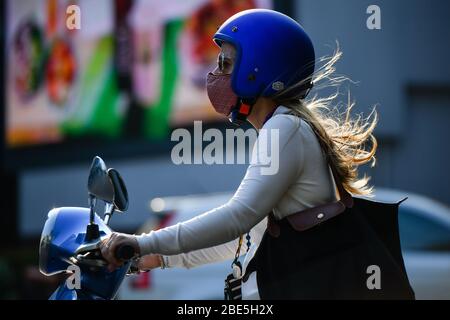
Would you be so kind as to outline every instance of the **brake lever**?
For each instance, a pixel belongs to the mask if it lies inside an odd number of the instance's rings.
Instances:
[[[87,266],[96,267],[103,267],[107,266],[108,263],[99,255],[93,252],[89,252],[84,255],[81,254],[77,255],[76,259],[78,264],[87,265]],[[93,254],[97,256],[95,257],[89,257],[91,256],[88,256]]]
[[[107,235],[104,236],[95,241],[80,245],[77,249],[76,248],[75,255],[77,255],[87,253],[91,251],[99,250],[100,248],[100,246],[103,240],[109,236]]]
[[[76,261],[76,264],[81,264],[94,267],[104,267],[108,265],[108,263],[103,257],[100,250],[100,246],[103,240],[109,236],[107,234],[96,241],[81,245],[76,249],[75,253],[75,257],[71,258]],[[130,268],[127,274],[136,274],[140,273],[139,267],[138,269],[137,264],[138,258],[131,260]]]
[[[73,259],[76,260],[76,264],[86,265],[93,267],[104,267],[108,264],[106,260],[101,256],[100,246],[102,242],[108,235],[105,235],[97,240],[87,243],[80,245],[75,251]]]

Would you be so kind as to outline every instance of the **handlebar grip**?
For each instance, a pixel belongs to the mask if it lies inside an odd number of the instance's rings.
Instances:
[[[126,261],[132,259],[135,255],[135,251],[133,246],[129,245],[122,245],[118,247],[115,252],[115,258],[119,260],[124,260]]]

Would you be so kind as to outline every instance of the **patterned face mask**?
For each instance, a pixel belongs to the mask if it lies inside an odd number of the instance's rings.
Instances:
[[[231,86],[231,74],[214,74],[210,72],[207,76],[207,81],[206,85],[207,91],[208,96],[214,108],[218,113],[228,116],[231,112],[238,102],[238,97],[234,93]]]

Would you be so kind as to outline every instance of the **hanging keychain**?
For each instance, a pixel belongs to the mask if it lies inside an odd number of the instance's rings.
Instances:
[[[243,240],[243,236],[240,236],[237,250],[236,251],[234,259],[231,265],[232,269],[232,273],[228,275],[225,280],[224,295],[224,300],[242,300],[241,287],[242,279],[241,281],[242,270],[242,266],[239,260],[240,252]]]

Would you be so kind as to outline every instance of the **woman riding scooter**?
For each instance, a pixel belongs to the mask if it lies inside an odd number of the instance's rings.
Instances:
[[[261,169],[267,164],[257,160],[251,163],[238,189],[226,204],[179,224],[141,235],[112,234],[102,245],[102,254],[113,269],[123,264],[113,256],[118,245],[132,245],[139,256],[141,269],[181,267],[187,268],[232,258],[246,252],[242,272],[235,272],[234,277],[242,281],[242,299],[273,299],[412,298],[413,294],[406,277],[387,251],[383,251],[369,229],[345,210],[353,205],[352,195],[370,195],[372,191],[367,178],[358,178],[358,166],[375,161],[376,141],[372,133],[377,123],[377,114],[374,110],[368,119],[351,120],[350,113],[352,104],[348,104],[342,114],[332,113],[331,105],[335,97],[306,99],[312,87],[323,80],[331,81],[332,85],[338,85],[344,78],[333,76],[334,65],[341,55],[340,51],[324,60],[324,65],[315,70],[316,59],[312,41],[302,27],[290,17],[272,10],[255,9],[241,12],[227,19],[212,38],[220,49],[216,69],[207,75],[207,93],[215,110],[239,124],[246,120],[257,130],[278,131],[278,171],[274,174],[264,174]],[[366,285],[366,264],[370,261],[380,261],[390,276],[394,286],[385,285],[378,293],[369,290]],[[259,136],[257,143],[271,145],[271,134]]]

